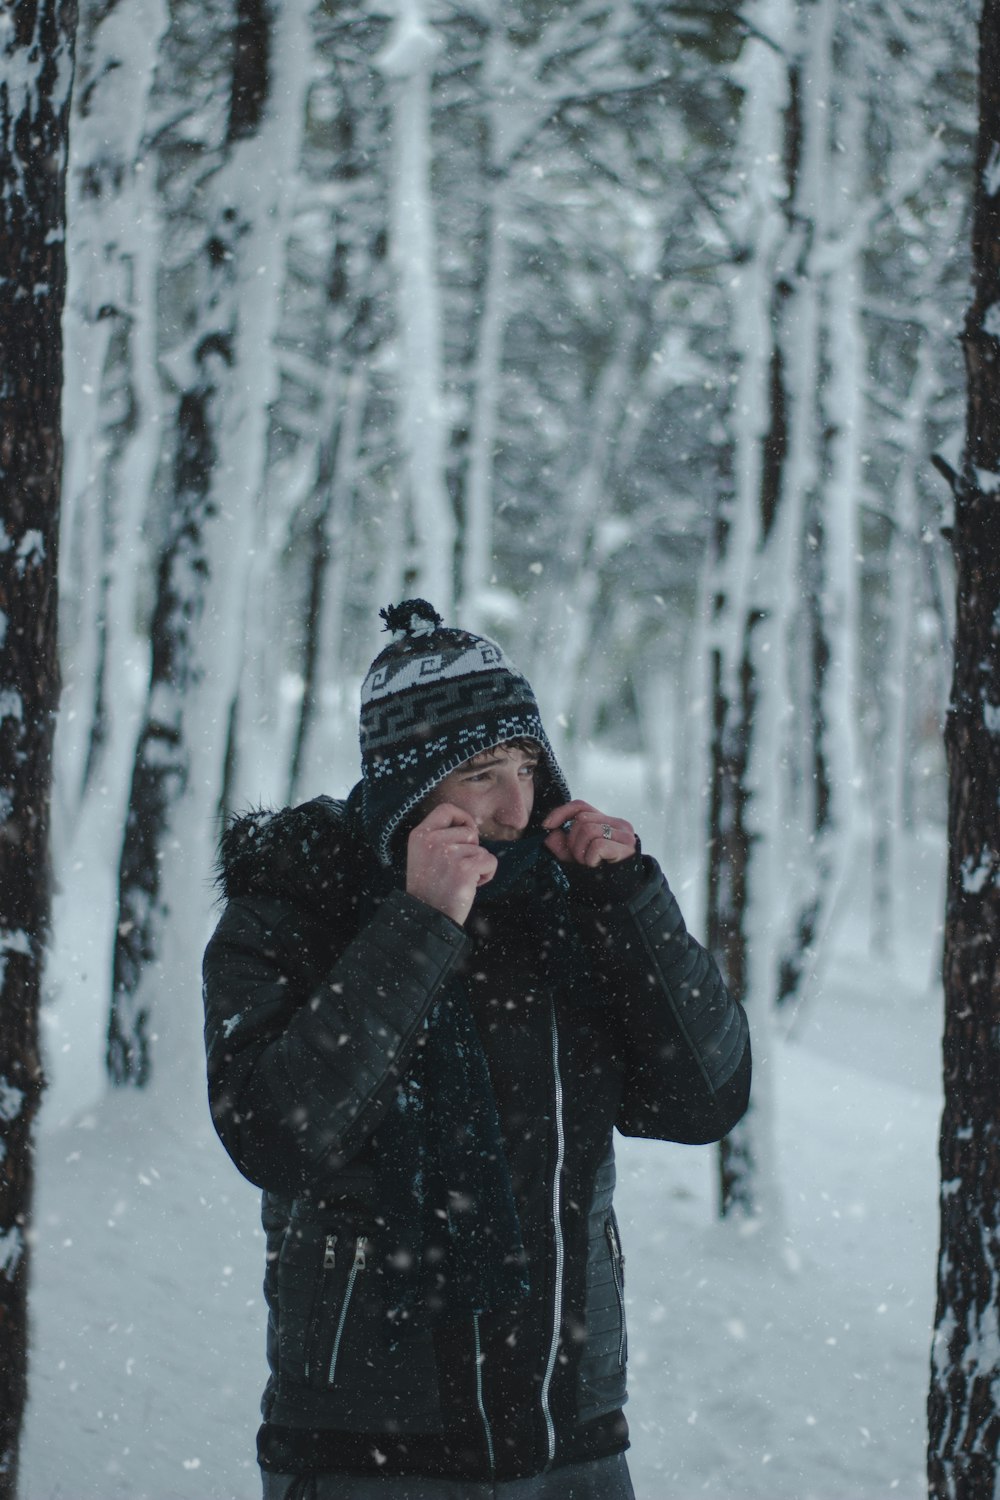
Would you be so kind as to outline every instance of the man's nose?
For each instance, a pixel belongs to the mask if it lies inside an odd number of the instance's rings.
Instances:
[[[512,787],[506,788],[500,805],[497,812],[497,821],[504,826],[516,829],[524,829],[528,824],[531,808],[531,789],[530,784],[515,783]]]

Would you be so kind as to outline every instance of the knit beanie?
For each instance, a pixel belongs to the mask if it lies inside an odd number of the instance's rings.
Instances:
[[[393,835],[404,821],[445,777],[471,758],[510,740],[530,739],[539,745],[546,773],[535,808],[535,817],[571,798],[569,790],[544,731],[531,686],[492,640],[455,628],[445,627],[439,614],[425,600],[413,599],[379,611],[387,629],[397,637],[373,661],[361,689],[360,736],[363,783],[363,819],[369,840],[383,865],[391,863]]]

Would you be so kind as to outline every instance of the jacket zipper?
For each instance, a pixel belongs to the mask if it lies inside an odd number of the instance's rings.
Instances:
[[[492,1431],[485,1407],[482,1376],[483,1358],[481,1348],[479,1324],[479,1313],[475,1312],[473,1316],[475,1347],[476,1375],[476,1389],[477,1403],[483,1426],[491,1477],[495,1471],[495,1458]]]
[[[619,1367],[623,1371],[626,1365],[627,1343],[624,1291],[624,1271],[625,1261],[614,1220],[610,1218],[606,1221],[606,1235],[610,1246],[614,1281],[619,1305],[620,1323]]]
[[[555,1277],[552,1336],[547,1364],[540,1391],[540,1401],[546,1428],[549,1463],[554,1459],[556,1446],[554,1425],[549,1404],[549,1391],[556,1360],[561,1323],[564,1265],[564,1246],[561,1222],[561,1178],[565,1154],[565,1140],[563,1118],[563,1096],[559,1060],[558,1030],[554,1003],[550,1003],[557,1150],[552,1185],[552,1217],[554,1232],[555,1264]]]
[[[339,1237],[335,1234],[329,1234],[325,1236],[322,1266],[324,1280],[328,1272],[336,1268],[336,1248]],[[322,1298],[323,1288],[321,1287],[311,1321],[312,1325],[315,1327],[322,1308]],[[309,1379],[311,1371],[312,1360],[311,1347],[307,1353],[304,1368],[305,1379]]]
[[[358,1235],[355,1242],[355,1253],[348,1279],[335,1337],[328,1374],[328,1385],[334,1384],[340,1345],[356,1279],[359,1272],[365,1269],[367,1262],[367,1237]],[[330,1251],[329,1238],[326,1245]]]

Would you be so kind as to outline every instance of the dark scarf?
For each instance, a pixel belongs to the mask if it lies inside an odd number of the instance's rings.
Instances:
[[[404,1319],[420,1304],[433,1312],[466,1309],[479,1312],[512,1305],[528,1293],[524,1246],[487,1065],[464,982],[454,977],[444,984],[427,1018],[405,1078],[400,1083],[390,1110],[373,1138],[378,1164],[378,1192],[388,1245],[393,1247],[386,1266],[390,1299]],[[589,988],[579,942],[574,933],[567,898],[567,881],[558,862],[543,849],[544,831],[507,844],[486,844],[499,860],[497,875],[476,894],[476,905],[515,904],[541,951],[544,981],[559,1000],[579,1004],[599,1003]]]

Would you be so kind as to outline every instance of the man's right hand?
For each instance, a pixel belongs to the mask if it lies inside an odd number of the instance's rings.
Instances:
[[[497,868],[497,859],[480,845],[477,826],[471,814],[446,801],[434,807],[410,833],[407,846],[406,892],[440,911],[460,926],[465,924],[478,887],[492,880]]]

